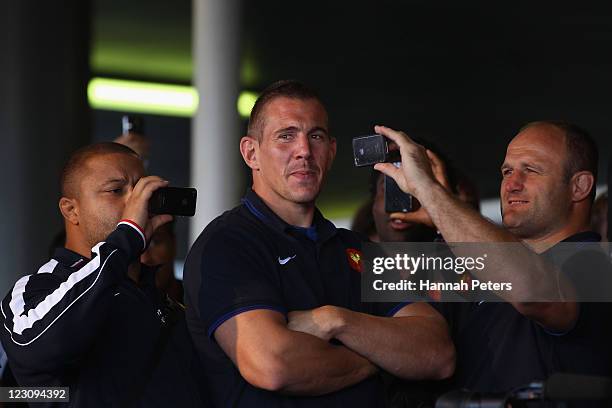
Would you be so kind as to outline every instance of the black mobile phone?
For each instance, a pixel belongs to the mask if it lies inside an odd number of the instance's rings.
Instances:
[[[389,213],[398,212],[409,212],[413,211],[413,197],[401,190],[393,178],[392,178],[384,174],[384,192],[385,212]],[[399,167],[400,163],[392,163],[397,167]]]
[[[386,138],[378,134],[373,135],[363,136],[353,138],[352,142],[353,148],[355,166],[360,167],[387,161],[389,153],[389,150]]]
[[[152,195],[149,201],[149,213],[156,214],[166,214],[182,216],[193,216],[195,212],[197,196],[197,190],[193,188],[163,187],[156,190]]]

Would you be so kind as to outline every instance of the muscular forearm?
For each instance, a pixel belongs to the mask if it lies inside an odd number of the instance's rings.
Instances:
[[[432,220],[444,238],[448,242],[516,243],[516,245],[497,245],[490,248],[489,260],[495,263],[495,267],[488,267],[483,271],[475,274],[478,278],[501,282],[510,282],[513,286],[512,293],[500,292],[499,296],[510,302],[521,313],[548,328],[565,330],[572,326],[578,314],[577,306],[574,301],[574,292],[569,282],[561,277],[557,283],[557,271],[531,250],[520,245],[521,241],[508,231],[491,223],[467,205],[459,200],[437,183],[422,194],[422,201]],[[529,299],[546,299],[570,300],[567,302],[525,302]]]
[[[545,271],[540,268],[541,261],[535,253],[522,245],[520,241],[514,235],[502,228],[491,223],[474,210],[459,200],[437,183],[433,183],[419,194],[419,199],[429,214],[432,220],[446,241],[450,243],[474,243],[495,244],[484,247],[468,246],[451,246],[456,256],[482,256],[485,251],[488,257],[484,270],[471,270],[476,278],[490,280],[497,282],[511,282],[513,288],[512,293],[499,292],[499,295],[510,302],[517,301],[512,296],[520,293],[525,301],[527,294],[534,291],[540,283],[545,282]]]
[[[252,310],[238,315],[221,325],[215,332],[215,338],[224,351],[232,360],[245,380],[256,387],[272,391],[298,395],[320,395],[336,391],[360,382],[376,372],[377,368],[365,358],[343,346],[334,346],[327,341],[306,333],[289,330],[285,318],[280,313],[268,310]]]
[[[447,329],[441,320],[429,316],[384,317],[378,317],[343,309],[341,309],[341,323],[335,331],[335,337],[352,350],[354,350],[385,370],[399,377],[410,380],[423,379],[438,379],[445,378],[451,375],[454,369],[454,348],[448,334]]]
[[[433,183],[420,194],[418,198],[428,213],[436,227],[447,242],[520,242],[513,234],[495,225],[483,217],[469,205],[461,201],[438,183]]]
[[[290,346],[279,356],[282,360],[281,366],[282,380],[278,387],[279,392],[296,395],[322,395],[340,390],[360,382],[372,375],[377,371],[376,367],[367,359],[343,346],[335,346],[308,334],[295,332],[295,337]]]

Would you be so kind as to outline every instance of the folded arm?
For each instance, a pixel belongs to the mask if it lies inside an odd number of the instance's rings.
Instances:
[[[377,372],[377,368],[365,358],[345,347],[333,345],[328,342],[309,334],[289,330],[284,317],[281,313],[270,310],[252,310],[234,316],[219,326],[214,334],[216,341],[234,363],[245,380],[255,387],[287,394],[300,395],[321,395],[334,392],[360,382]]]
[[[455,356],[454,347],[449,335],[445,319],[427,303],[415,303],[403,307],[392,317],[378,317],[333,306],[326,306],[311,310],[290,313],[289,328],[313,334],[323,339],[334,338],[339,340],[347,347],[365,357],[373,363],[394,375],[408,380],[427,379],[441,379],[449,377],[454,372]]]

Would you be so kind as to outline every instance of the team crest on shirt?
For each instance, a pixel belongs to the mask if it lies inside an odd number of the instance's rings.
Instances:
[[[363,268],[363,256],[362,252],[356,249],[352,248],[348,248],[347,250],[346,248],[347,259],[348,257],[349,266],[356,271],[360,273],[362,272]]]

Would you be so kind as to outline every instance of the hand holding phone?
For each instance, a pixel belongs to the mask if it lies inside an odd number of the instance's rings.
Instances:
[[[148,209],[150,214],[167,214],[181,216],[193,216],[195,212],[197,197],[197,190],[194,188],[162,187],[153,192],[149,201],[149,205]]]

